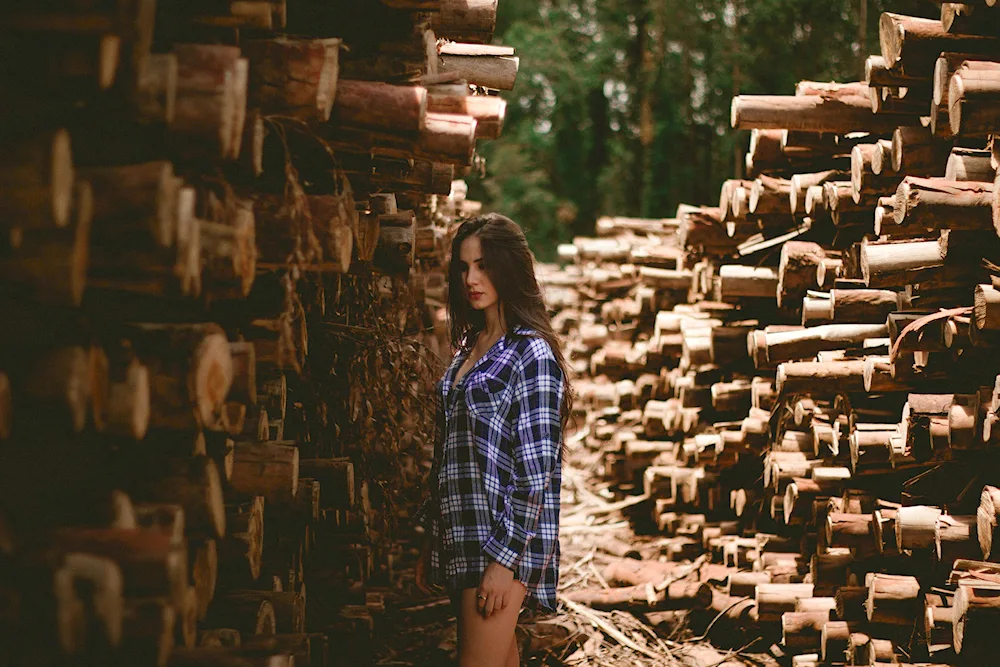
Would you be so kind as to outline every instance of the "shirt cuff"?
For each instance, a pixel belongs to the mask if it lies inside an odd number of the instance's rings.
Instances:
[[[516,565],[521,555],[507,547],[491,536],[484,546],[483,551],[501,565],[512,571],[516,571]]]

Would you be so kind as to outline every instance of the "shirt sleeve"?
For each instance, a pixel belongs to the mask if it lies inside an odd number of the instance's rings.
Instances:
[[[559,464],[561,444],[561,426],[560,413],[563,391],[563,374],[549,346],[543,339],[533,337],[521,362],[521,375],[514,394],[517,412],[514,428],[514,488],[507,488],[506,509],[483,548],[485,553],[502,565],[513,570],[536,534],[537,524],[551,476]]]

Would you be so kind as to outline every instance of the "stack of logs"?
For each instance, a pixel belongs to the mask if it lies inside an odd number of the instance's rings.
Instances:
[[[558,329],[568,337],[584,430],[579,437],[640,528],[666,535],[656,549],[639,550],[606,538],[596,548],[623,557],[602,572],[614,587],[574,591],[569,600],[645,613],[653,623],[684,609],[705,610],[715,640],[739,629],[770,640],[792,665],[997,665],[992,634],[1000,629],[1000,284],[1000,183],[995,181],[1000,130],[1000,8],[944,2],[941,21],[883,13],[880,54],[869,57],[866,81],[842,84],[801,83],[793,96],[737,96],[732,106],[733,127],[751,130],[746,179],[726,181],[718,206],[680,206],[675,218],[663,220],[601,219],[595,238],[579,238],[559,249],[565,266],[543,276]]]
[[[364,385],[350,386],[351,405],[328,405],[308,387],[331,368],[309,367],[309,328],[330,329],[328,311],[338,315],[337,328],[363,340],[366,300],[395,315],[397,302],[414,303],[418,322],[396,322],[400,332],[427,331],[443,289],[440,266],[446,229],[452,219],[475,211],[459,179],[478,162],[475,142],[501,134],[505,105],[496,90],[512,88],[519,63],[511,48],[491,46],[498,0],[219,0],[159,3],[151,0],[17,0],[1,16],[0,123],[0,659],[2,665],[126,664],[140,666],[322,667],[370,662],[372,630],[398,577],[391,567],[399,549],[377,542],[368,527],[378,512],[365,475],[366,451],[339,438],[349,425],[374,431],[373,411],[391,415],[401,407],[364,405]]]

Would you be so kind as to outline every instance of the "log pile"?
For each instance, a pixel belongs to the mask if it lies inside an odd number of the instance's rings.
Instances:
[[[995,665],[991,634],[1000,628],[1000,459],[997,455],[1000,413],[1000,214],[995,145],[1000,131],[997,78],[1000,44],[989,20],[1000,16],[992,6],[942,3],[942,21],[889,14],[880,17],[881,53],[869,57],[866,81],[840,84],[800,83],[794,96],[739,96],[733,100],[732,126],[751,131],[746,178],[726,181],[717,206],[680,206],[674,218],[658,220],[601,219],[594,235],[560,247],[561,264],[543,276],[556,325],[566,337],[576,375],[578,432],[571,437],[573,466],[595,470],[604,482],[599,489],[570,483],[579,508],[569,512],[562,525],[569,546],[591,544],[590,553],[565,571],[567,604],[628,611],[654,625],[678,623],[678,609],[696,634],[737,647],[761,637],[763,649],[792,665]],[[631,540],[630,531],[660,536],[656,541]]]
[[[477,163],[476,143],[500,136],[506,107],[496,91],[513,87],[519,61],[510,48],[491,46],[496,0],[388,0],[366,3],[308,0],[195,2],[15,1],[0,20],[4,106],[0,116],[0,452],[0,663],[14,665],[125,664],[140,666],[280,665],[325,666],[370,663],[387,596],[398,585],[404,544],[393,531],[419,490],[432,427],[423,400],[440,370],[436,307],[443,303],[443,250],[452,221],[477,212],[460,179]]]

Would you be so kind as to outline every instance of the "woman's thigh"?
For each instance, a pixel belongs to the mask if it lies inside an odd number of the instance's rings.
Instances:
[[[464,589],[457,595],[458,611],[458,631],[459,663],[460,667],[503,667],[507,659],[519,613],[527,593],[526,588],[518,582],[513,583],[509,603],[506,609],[496,611],[488,618],[484,618],[478,610],[477,589]]]

